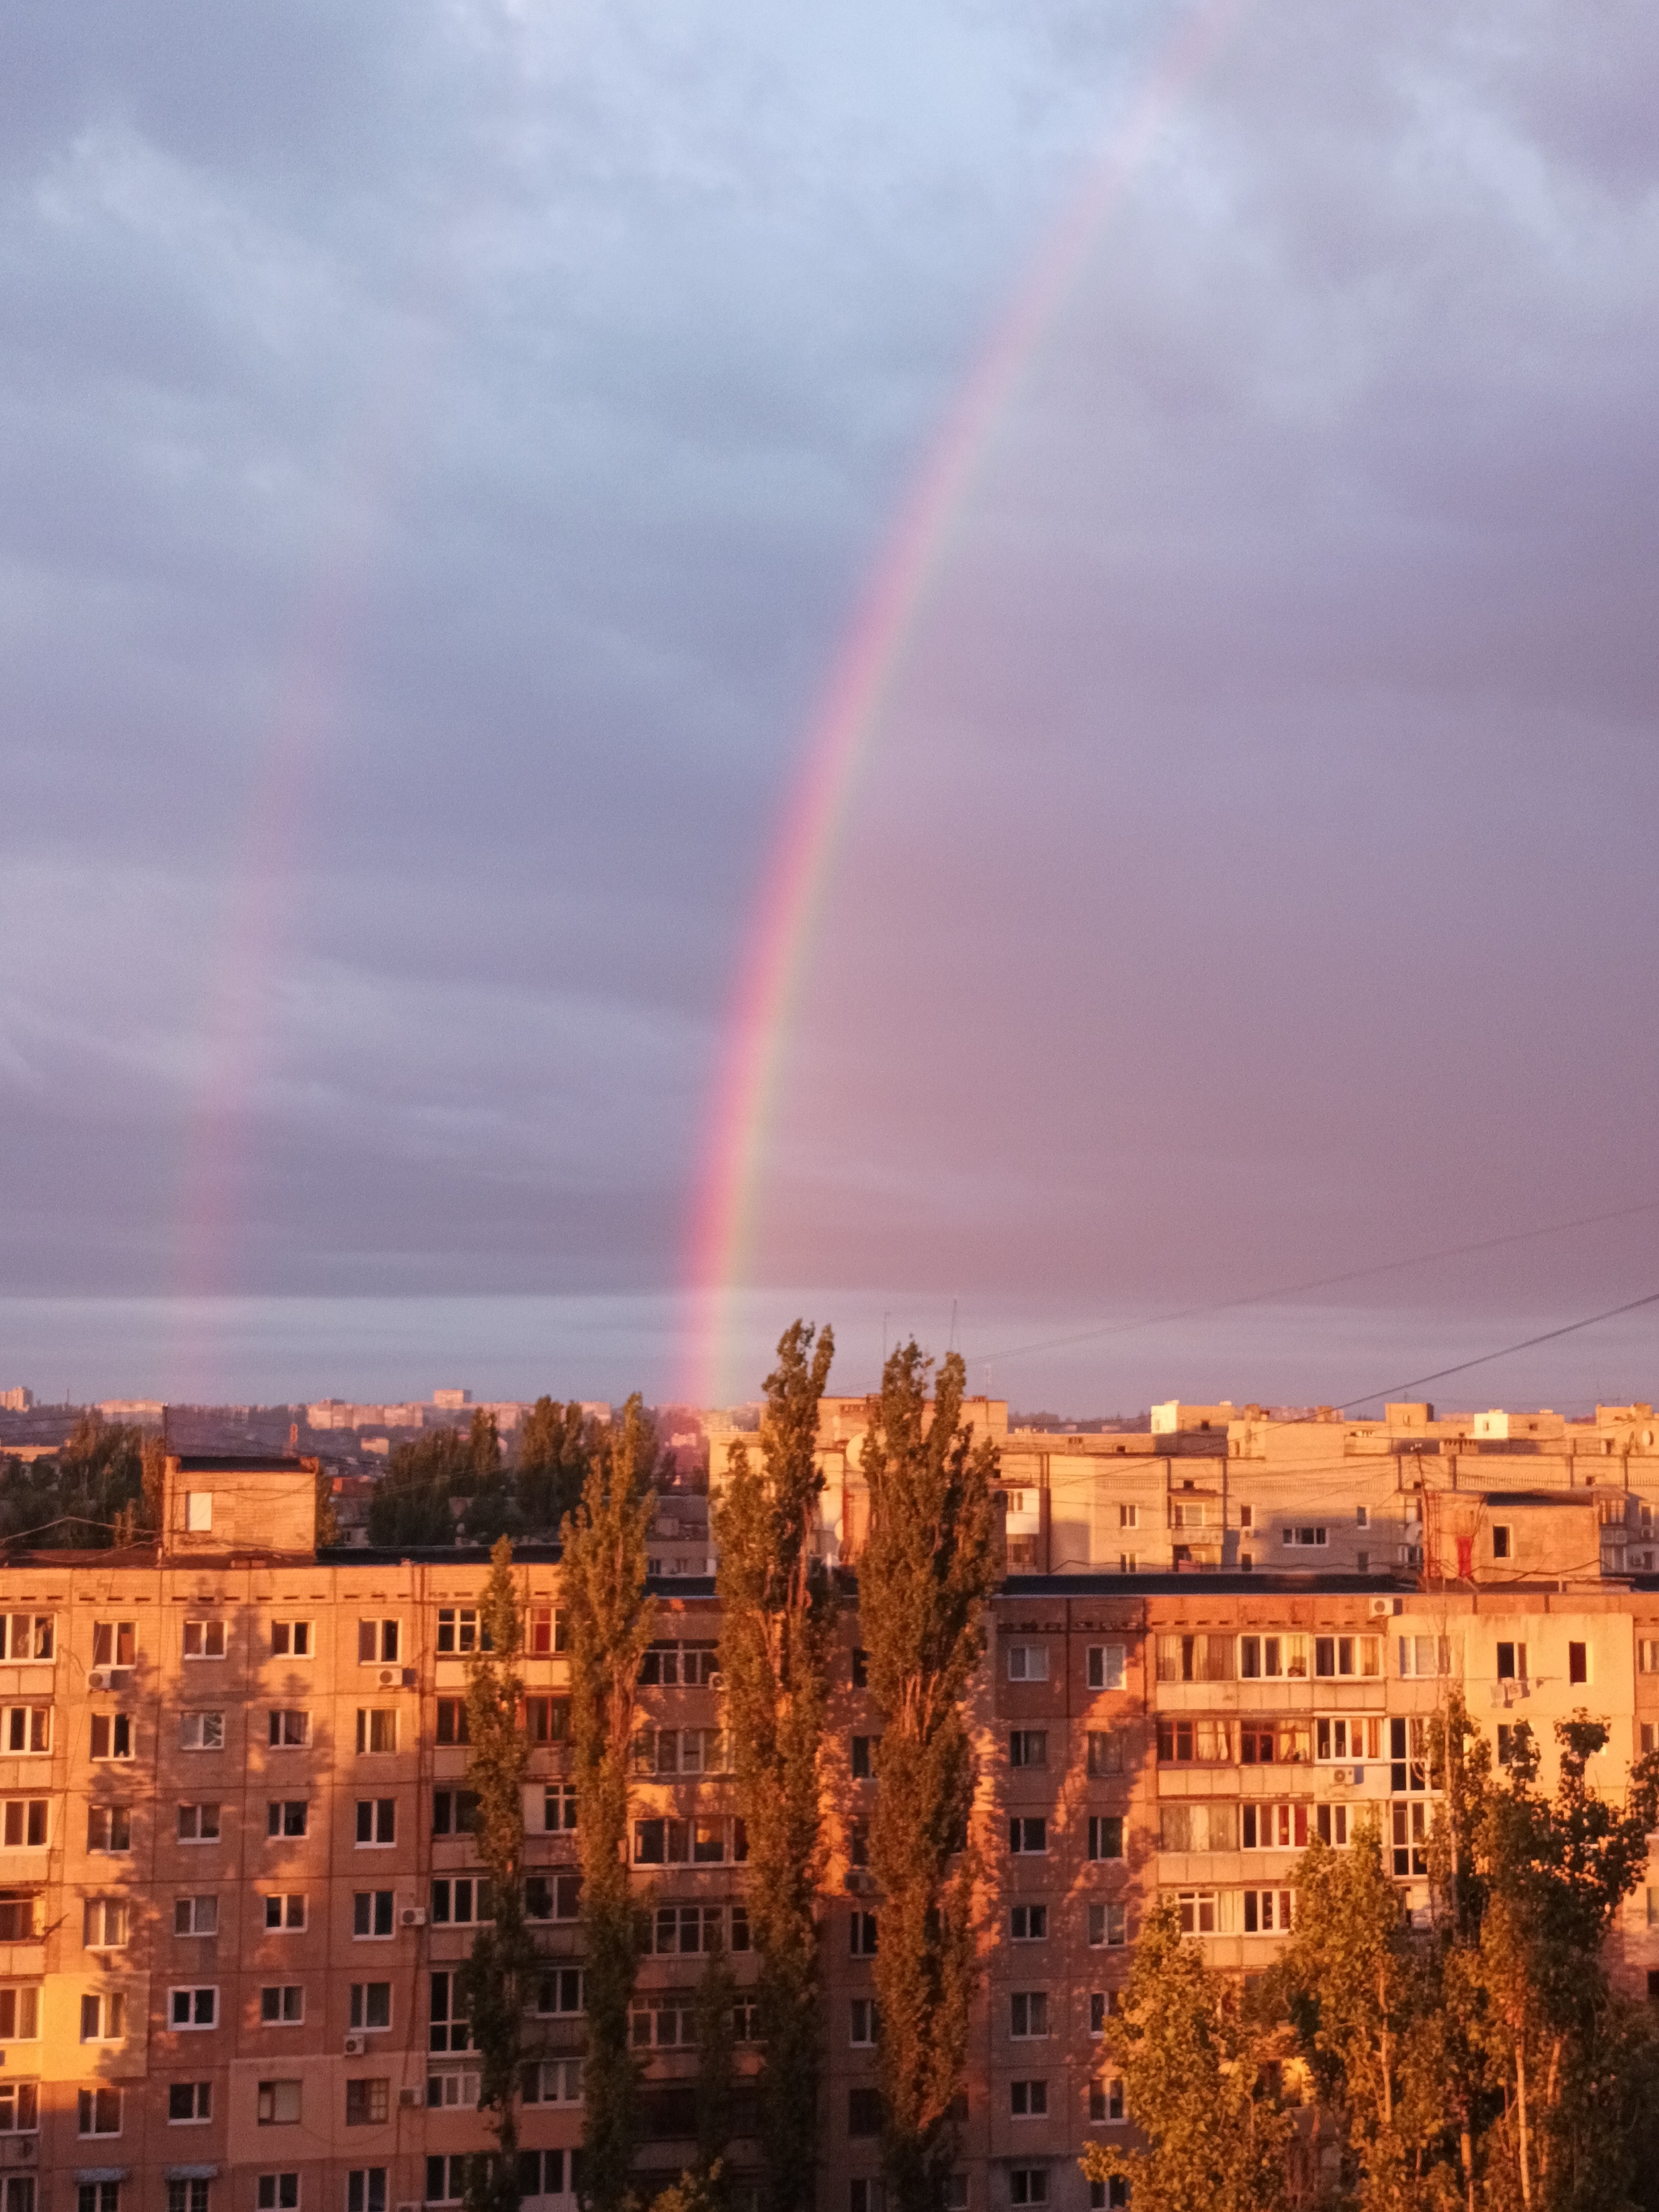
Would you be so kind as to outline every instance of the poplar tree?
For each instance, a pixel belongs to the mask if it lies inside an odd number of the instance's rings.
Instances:
[[[963,1705],[983,1649],[982,1609],[999,1573],[991,1485],[998,1463],[995,1445],[960,1420],[966,1370],[960,1355],[949,1354],[939,1370],[931,1407],[927,1395],[932,1364],[913,1340],[887,1359],[879,1396],[871,1400],[861,1465],[871,1503],[868,1539],[858,1563],[860,1630],[871,1692],[883,1717],[870,1860],[879,1891],[875,1972],[884,2112],[883,2159],[896,2212],[937,2212],[956,2143],[950,2116],[963,2078],[975,1967],[973,1910],[975,1860],[968,1828],[975,1771]]]
[[[515,1475],[518,1508],[526,1530],[556,1530],[579,1501],[592,1440],[593,1425],[577,1401],[562,1404],[544,1395],[524,1419],[519,1435]]]
[[[1294,2124],[1273,2095],[1263,2035],[1241,2008],[1238,1990],[1206,1965],[1200,1944],[1182,1939],[1176,1904],[1165,1898],[1150,1913],[1139,1942],[1121,2009],[1107,2021],[1105,2051],[1122,2075],[1126,2113],[1144,2139],[1144,2147],[1128,2150],[1111,2142],[1091,2143],[1079,2163],[1092,2181],[1127,2180],[1134,2212],[1275,2212],[1286,2203],[1286,2159]]]
[[[639,1936],[630,1894],[628,1785],[641,1660],[651,1638],[654,1607],[646,1593],[646,1543],[655,1498],[647,1486],[654,1457],[653,1443],[636,1395],[594,1445],[580,1501],[563,1522],[562,1595],[569,1629],[572,1748],[577,1790],[586,2025],[581,2201],[586,2212],[623,2212],[629,2203],[637,2131],[638,2070],[629,2044],[629,2015],[637,1970]]]
[[[490,1573],[481,1597],[479,1647],[468,1662],[468,1784],[477,1797],[474,1845],[490,1874],[494,1918],[481,1927],[460,1976],[479,2062],[479,2108],[495,2113],[496,2157],[470,2160],[465,2195],[467,2212],[517,2212],[517,2104],[524,2016],[533,1990],[538,1957],[525,1922],[523,1788],[529,1751],[521,1720],[523,1685],[517,1666],[522,1649],[522,1617],[512,1573],[512,1541],[503,1535],[492,1549]]]
[[[761,2139],[769,2212],[803,2212],[812,2204],[818,2147],[820,2051],[820,1939],[814,1904],[822,1862],[820,1762],[828,1673],[831,1591],[812,1545],[823,1482],[816,1455],[818,1411],[834,1353],[833,1334],[796,1320],[779,1340],[777,1366],[767,1380],[757,1462],[740,1440],[732,1447],[727,1485],[710,1504],[721,1603],[720,1656],[732,1753],[748,1837],[747,1909],[760,1970],[756,1991],[764,2058],[761,2085]]]

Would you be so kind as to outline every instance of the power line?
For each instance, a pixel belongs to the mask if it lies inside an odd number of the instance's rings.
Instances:
[[[1659,1291],[1639,1298],[1516,1343],[1396,1385],[1370,1392],[1340,1403],[1340,1411],[1380,1398],[1399,1400],[1410,1391],[1498,1359],[1547,1343],[1601,1322],[1659,1303]]]
[[[1301,1294],[1460,1256],[1466,1256],[1659,1210],[1659,1199],[1529,1230],[1424,1253],[1292,1285],[1281,1285],[1227,1300],[1196,1305],[1127,1322],[1102,1325],[1056,1339],[975,1356],[976,1360],[1006,1360]]]

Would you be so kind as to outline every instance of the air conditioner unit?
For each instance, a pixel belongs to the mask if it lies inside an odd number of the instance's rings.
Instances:
[[[94,1690],[108,1690],[112,1686],[112,1669],[92,1669],[87,1676],[88,1687]]]
[[[401,1914],[401,1924],[406,1928],[420,1928],[427,1925],[428,1917],[427,1908],[416,1905],[404,1908]]]
[[[399,2090],[399,2104],[404,2107],[419,2107],[424,2103],[424,2094],[419,2087],[405,2087]]]
[[[1375,1617],[1389,1617],[1394,1613],[1395,1601],[1386,1596],[1374,1597],[1370,1601],[1370,1612]]]
[[[411,1667],[401,1668],[384,1668],[380,1671],[379,1682],[380,1687],[415,1687],[418,1680],[416,1669]]]
[[[347,2034],[344,2039],[343,2045],[344,2054],[349,2057],[359,2057],[363,2056],[367,2048],[365,2038],[360,2034]]]
[[[724,1688],[724,1675],[722,1671],[716,1671],[708,1677],[708,1686],[716,1689]]]

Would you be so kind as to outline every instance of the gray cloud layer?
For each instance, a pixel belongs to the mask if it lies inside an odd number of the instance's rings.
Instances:
[[[13,12],[0,28],[0,699],[8,801],[0,817],[0,1251],[13,1293],[654,1294],[673,1285],[731,970],[763,849],[861,579],[953,389],[1073,181],[1184,17],[1176,9],[844,5],[813,19],[752,7],[152,5]],[[1237,1289],[1659,1192],[1653,1154],[1655,320],[1654,22],[1629,0],[1583,16],[1556,5],[1367,8],[1248,9],[1139,172],[988,453],[871,758],[813,960],[765,1187],[759,1279],[1103,1313]],[[1547,1247],[1452,1285],[1474,1321],[1645,1287],[1640,1237]]]

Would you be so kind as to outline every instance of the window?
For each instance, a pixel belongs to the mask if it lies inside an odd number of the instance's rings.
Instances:
[[[858,1689],[866,1688],[868,1685],[867,1651],[860,1646],[852,1650],[850,1656],[850,1686]]]
[[[347,2212],[386,2212],[386,2168],[351,2169],[348,2173]]]
[[[1382,1671],[1381,1638],[1375,1635],[1319,1637],[1315,1638],[1315,1673],[1316,1677],[1331,1678],[1353,1677],[1379,1678]]]
[[[218,1751],[223,1749],[225,1741],[224,1715],[221,1711],[183,1711],[179,1715],[179,1743],[181,1749],[186,1751]]]
[[[1048,1909],[1046,1903],[1015,1905],[1011,1909],[1011,1939],[1018,1942],[1046,1941],[1048,1935]]]
[[[1238,1669],[1241,1679],[1302,1679],[1309,1674],[1307,1638],[1302,1634],[1245,1635],[1239,1638]]]
[[[1509,1525],[1493,1524],[1492,1531],[1493,1560],[1506,1560],[1511,1559],[1511,1528]]]
[[[211,2081],[181,2081],[168,2084],[168,2124],[201,2124],[211,2119]]]
[[[526,1735],[532,1746],[564,1742],[568,1739],[570,1700],[564,1697],[532,1696],[525,1700]],[[718,1732],[708,1731],[712,1736]]]
[[[658,1641],[651,1645],[641,1657],[640,1683],[650,1686],[694,1686],[715,1683],[719,1675],[718,1647],[714,1642],[690,1642]]]
[[[353,1939],[391,1937],[393,1934],[394,1893],[389,1889],[353,1893]]]
[[[0,2077],[0,2134],[33,2132],[39,2129],[39,2086],[36,2081]]]
[[[733,1863],[742,1863],[747,1856],[746,1827],[741,1818],[728,1820],[717,1816],[682,1819],[670,1818],[641,1820],[635,1824],[635,1863],[647,1865],[723,1863],[729,1856]]]
[[[546,1832],[574,1831],[577,1826],[577,1796],[574,1784],[549,1785],[544,1794],[544,1826]]]
[[[1014,1855],[1042,1855],[1046,1853],[1046,1816],[1017,1816],[1009,1820],[1009,1850]]]
[[[1121,1860],[1123,1856],[1124,1818],[1117,1815],[1091,1815],[1088,1820],[1087,1839],[1087,1856],[1091,1861]]]
[[[477,2106],[480,2089],[480,2077],[477,2072],[470,2069],[446,2069],[428,2073],[426,2085],[426,2103],[430,2108],[473,2109]]]
[[[94,1712],[89,1717],[89,1756],[94,1761],[130,1759],[135,1756],[131,1717],[125,1713]]]
[[[1127,1576],[1139,1571],[1139,1553],[1124,1552],[1119,1554],[1117,1571]]]
[[[258,2125],[289,2125],[300,2124],[301,2114],[301,2082],[296,2079],[261,2081],[258,2083],[256,2112]]]
[[[435,1879],[431,1885],[431,1917],[434,1925],[471,1924],[488,1923],[494,1919],[493,1884],[488,1877]]]
[[[525,1911],[528,1919],[572,1921],[579,1917],[582,1876],[578,1873],[534,1875],[527,1876],[525,1885]],[[480,1902],[479,1918],[490,1917],[487,1897]]]
[[[0,1749],[7,1755],[28,1755],[49,1753],[52,1747],[52,1706],[37,1705],[0,1707]]]
[[[644,1922],[645,1949],[657,1955],[695,1954],[720,1948],[728,1909],[718,1905],[684,1904],[660,1905]],[[729,1908],[729,1929],[723,1947],[732,1952],[747,1952],[751,1948],[747,1908],[740,1904]],[[567,1878],[579,1883],[579,1875]]]
[[[1158,1757],[1163,1764],[1231,1764],[1231,1747],[1230,1725],[1224,1720],[1189,1720],[1170,1717],[1158,1722]]]
[[[37,1940],[41,1932],[39,1921],[40,1893],[33,1889],[0,1888],[0,1942]],[[89,1911],[83,1924],[89,1929],[93,1923]],[[126,1941],[124,1932],[119,1941]]]
[[[269,1932],[286,1932],[303,1930],[307,1924],[307,1902],[305,1895],[301,1893],[267,1893],[264,1898],[264,1928]]]
[[[222,1619],[187,1620],[183,1624],[182,1656],[186,1659],[223,1659],[227,1653],[227,1625]]]
[[[1216,1892],[1181,1891],[1175,1893],[1181,1933],[1188,1935],[1210,1935],[1217,1932],[1218,1923],[1218,1902]]]
[[[174,1988],[169,1991],[168,2025],[171,2028],[196,2030],[213,2028],[217,2023],[216,2007],[217,1991],[216,1987]]]
[[[77,2099],[78,2132],[82,2136],[119,2135],[122,2125],[122,2092],[118,2088],[107,2086],[79,2089]]]
[[[1243,1804],[1239,1808],[1240,1847],[1247,1850],[1305,1849],[1310,1838],[1310,1807],[1304,1802]],[[1322,1814],[1328,1814],[1332,1808],[1328,1806],[1318,1808]],[[1337,1807],[1343,1814],[1346,1826],[1346,1807]]]
[[[477,1797],[473,1791],[445,1790],[434,1792],[432,1833],[435,1836],[471,1833],[476,1825]]]
[[[1398,1638],[1399,1669],[1401,1678],[1445,1676],[1452,1671],[1450,1638],[1424,1635]]]
[[[1106,2020],[1119,2008],[1119,1993],[1115,1990],[1091,1992],[1089,1997],[1089,2033],[1091,2039],[1097,2039],[1103,2036]]]
[[[43,1848],[47,1844],[49,1800],[46,1797],[0,1799],[0,1841],[7,1850]],[[94,1823],[89,1814],[88,1849],[130,1849],[129,1843],[100,1844],[94,1840]]]
[[[358,1664],[362,1665],[397,1664],[399,1657],[400,1623],[396,1620],[360,1620],[358,1625]]]
[[[305,2010],[305,1993],[303,1984],[265,1985],[260,1991],[260,2021],[262,2025],[295,2025],[303,2022]]]
[[[86,1809],[86,1849],[89,1851],[131,1851],[133,1848],[133,1808],[129,1805],[89,1805]],[[39,1820],[42,1843],[46,1841],[46,1818],[44,1808]],[[30,1819],[28,1840],[33,1843],[33,1818]],[[7,1829],[11,1829],[11,1820],[7,1820]]]
[[[394,1753],[398,1747],[398,1713],[395,1708],[358,1709],[356,1716],[356,1749],[359,1754]]]
[[[1390,1808],[1392,1867],[1396,1878],[1427,1874],[1430,1832],[1430,1808],[1425,1801],[1396,1804]]]
[[[354,1984],[350,1985],[349,2024],[353,2030],[373,2031],[389,2030],[392,2025],[392,1986],[389,1981]]]
[[[1046,2117],[1048,2112],[1047,2083],[1044,2079],[1012,2081],[1010,2085],[1012,2117]]]
[[[1343,1762],[1379,1759],[1382,1754],[1382,1719],[1380,1716],[1321,1716],[1316,1719],[1314,1730],[1315,1756],[1320,1762]]]
[[[1429,1786],[1429,1747],[1427,1722],[1422,1717],[1401,1717],[1389,1720],[1391,1770],[1390,1788],[1395,1794],[1425,1791]]]
[[[849,2088],[848,2094],[848,2135],[853,2138],[869,2138],[879,2135],[882,2124],[881,2096],[878,2088],[866,2086]]]
[[[630,2039],[634,2048],[695,2048],[697,2035],[696,1996],[691,1988],[687,1987],[657,1994],[635,1993],[630,2016]]]
[[[1011,2205],[1018,2208],[1046,2206],[1048,2202],[1048,2175],[1046,2167],[1014,2166],[1009,2172],[1009,2195]]]
[[[1288,1889],[1274,1890],[1245,1890],[1243,1893],[1243,1928],[1244,1933],[1285,1933],[1291,1929],[1293,1893]]]
[[[481,1630],[477,1607],[450,1607],[438,1608],[436,1650],[440,1655],[464,1654],[494,1649],[487,1620]]]
[[[880,1739],[866,1735],[854,1735],[850,1741],[850,1771],[854,1780],[868,1780],[873,1778],[875,1769],[875,1747]]]
[[[1111,2077],[1105,2081],[1091,2082],[1089,2092],[1089,2118],[1092,2124],[1121,2124],[1125,2118],[1123,2082],[1120,2077]]]
[[[300,2176],[297,2171],[261,2173],[257,2178],[257,2212],[295,2212],[300,2202]]]
[[[876,1954],[878,1945],[878,1926],[876,1916],[872,1913],[855,1910],[849,1915],[849,1956],[871,1958]]]
[[[1086,1741],[1086,1767],[1089,1777],[1097,1778],[1119,1775],[1123,1771],[1122,1743],[1121,1735],[1115,1732],[1089,1731]]]
[[[1091,1903],[1088,1908],[1088,1942],[1091,1948],[1125,1948],[1127,1942],[1127,1906],[1121,1903]]]
[[[1231,1850],[1238,1848],[1238,1808],[1234,1802],[1177,1802],[1163,1803],[1159,1809],[1159,1849],[1167,1852]]]
[[[1012,1730],[1009,1738],[1009,1763],[1013,1767],[1047,1767],[1047,1731],[1039,1729]]]
[[[527,2063],[520,2069],[520,2094],[525,2105],[579,2104],[583,2101],[582,2061],[574,2059]]]
[[[1046,1991],[1017,1991],[1011,1994],[1011,2035],[1017,2039],[1046,2038],[1048,2033],[1048,1995]]]
[[[136,1662],[136,1624],[131,1621],[94,1622],[94,1634],[93,1664],[94,1668],[131,1668]]]
[[[1643,1639],[1638,1643],[1638,1671],[1646,1674],[1659,1673],[1659,1640]]]
[[[307,1711],[296,1709],[271,1710],[268,1716],[268,1738],[270,1747],[274,1748],[307,1747],[311,1741],[311,1716]]]
[[[1121,1690],[1124,1687],[1126,1647],[1120,1644],[1090,1646],[1087,1650],[1087,1685],[1092,1690]]]
[[[1248,1721],[1241,1729],[1240,1752],[1242,1764],[1249,1765],[1307,1763],[1312,1757],[1313,1733],[1306,1720]]]
[[[174,1935],[181,1936],[210,1936],[218,1933],[219,1902],[216,1894],[178,1897],[174,1901]]]
[[[294,1801],[269,1801],[267,1808],[267,1837],[288,1839],[304,1838],[308,1832],[308,1800]]]
[[[383,2124],[389,2118],[389,2081],[386,2078],[349,2078],[346,2082],[345,2125]]]
[[[728,1770],[726,1732],[717,1729],[678,1729],[647,1727],[637,1732],[633,1745],[634,1771],[638,1774],[664,1777],[721,1773]],[[553,1736],[532,1736],[532,1741],[563,1741],[568,1729],[568,1700],[531,1700],[532,1705],[551,1709],[558,1724]],[[854,1752],[859,1742],[869,1739],[854,1739]]]
[[[532,1607],[529,1613],[526,1651],[532,1656],[563,1653],[568,1649],[568,1624],[562,1610],[546,1606]]]
[[[471,2033],[460,1975],[442,1971],[430,1975],[430,2021],[428,2046],[434,2052],[461,2053],[472,2048]],[[577,2000],[568,2008],[540,2001],[546,1996],[559,1997],[560,1973],[544,1977],[538,1992],[538,2011],[580,2010],[580,1971],[567,1970]],[[550,1993],[546,1984],[550,1982],[555,1985]]]
[[[1121,1529],[1133,1529],[1139,1528],[1139,1504],[1120,1503],[1118,1509],[1118,1524]]]
[[[217,1802],[192,1802],[179,1804],[176,1828],[178,1841],[195,1843],[211,1843],[219,1841],[221,1837],[221,1808]]]
[[[80,2041],[85,2042],[124,2040],[126,2033],[126,1999],[124,1991],[83,1992],[81,2001],[80,2022]]]
[[[77,2212],[120,2212],[120,2180],[100,2180],[79,2182],[76,2193]],[[6,2212],[34,2212],[34,2185],[31,2179],[19,2177],[7,2182],[5,2199]]]
[[[130,1917],[128,1900],[114,1897],[89,1897],[83,1904],[83,1945],[88,1948],[122,1948],[129,1942]]]
[[[1327,1528],[1323,1526],[1302,1526],[1281,1528],[1280,1537],[1281,1546],[1293,1547],[1325,1547],[1327,1541]]]
[[[395,1843],[396,1817],[396,1799],[380,1798],[356,1802],[356,1844],[359,1846],[385,1847]]]
[[[270,1646],[272,1656],[309,1658],[313,1653],[313,1624],[309,1620],[272,1620],[270,1626]]]
[[[563,1968],[543,1975],[538,1981],[535,2009],[542,2016],[567,2016],[581,2014],[585,2008],[584,1978],[580,1969]],[[438,2018],[436,1986],[439,1977],[434,1977],[434,2020]],[[452,2048],[464,2047],[452,2043]]]
[[[1229,1636],[1161,1634],[1156,1638],[1156,1673],[1159,1682],[1227,1680],[1232,1678],[1234,1668],[1234,1639]]]
[[[185,1529],[191,1533],[206,1533],[211,1531],[213,1494],[210,1492],[187,1492],[185,1495]]]
[[[436,1722],[436,1741],[443,1747],[470,1744],[467,1701],[461,1698],[441,1698],[437,1700]],[[360,1714],[360,1735],[362,1717]]]
[[[13,1664],[39,1661],[51,1661],[54,1656],[54,1616],[48,1614],[0,1613],[0,1660],[8,1660]]]
[[[1497,1645],[1497,1674],[1498,1680],[1528,1679],[1527,1646],[1523,1644],[1499,1640]]]
[[[1043,1644],[1011,1643],[1006,1650],[1006,1678],[1010,1682],[1028,1681],[1046,1681],[1048,1678],[1048,1648]]]
[[[1568,1679],[1571,1685],[1587,1685],[1589,1680],[1588,1644],[1580,1642],[1568,1642]]]
[[[875,2001],[868,1998],[853,1998],[849,2007],[849,2044],[855,2047],[873,2047],[878,2040],[878,2013]]]

